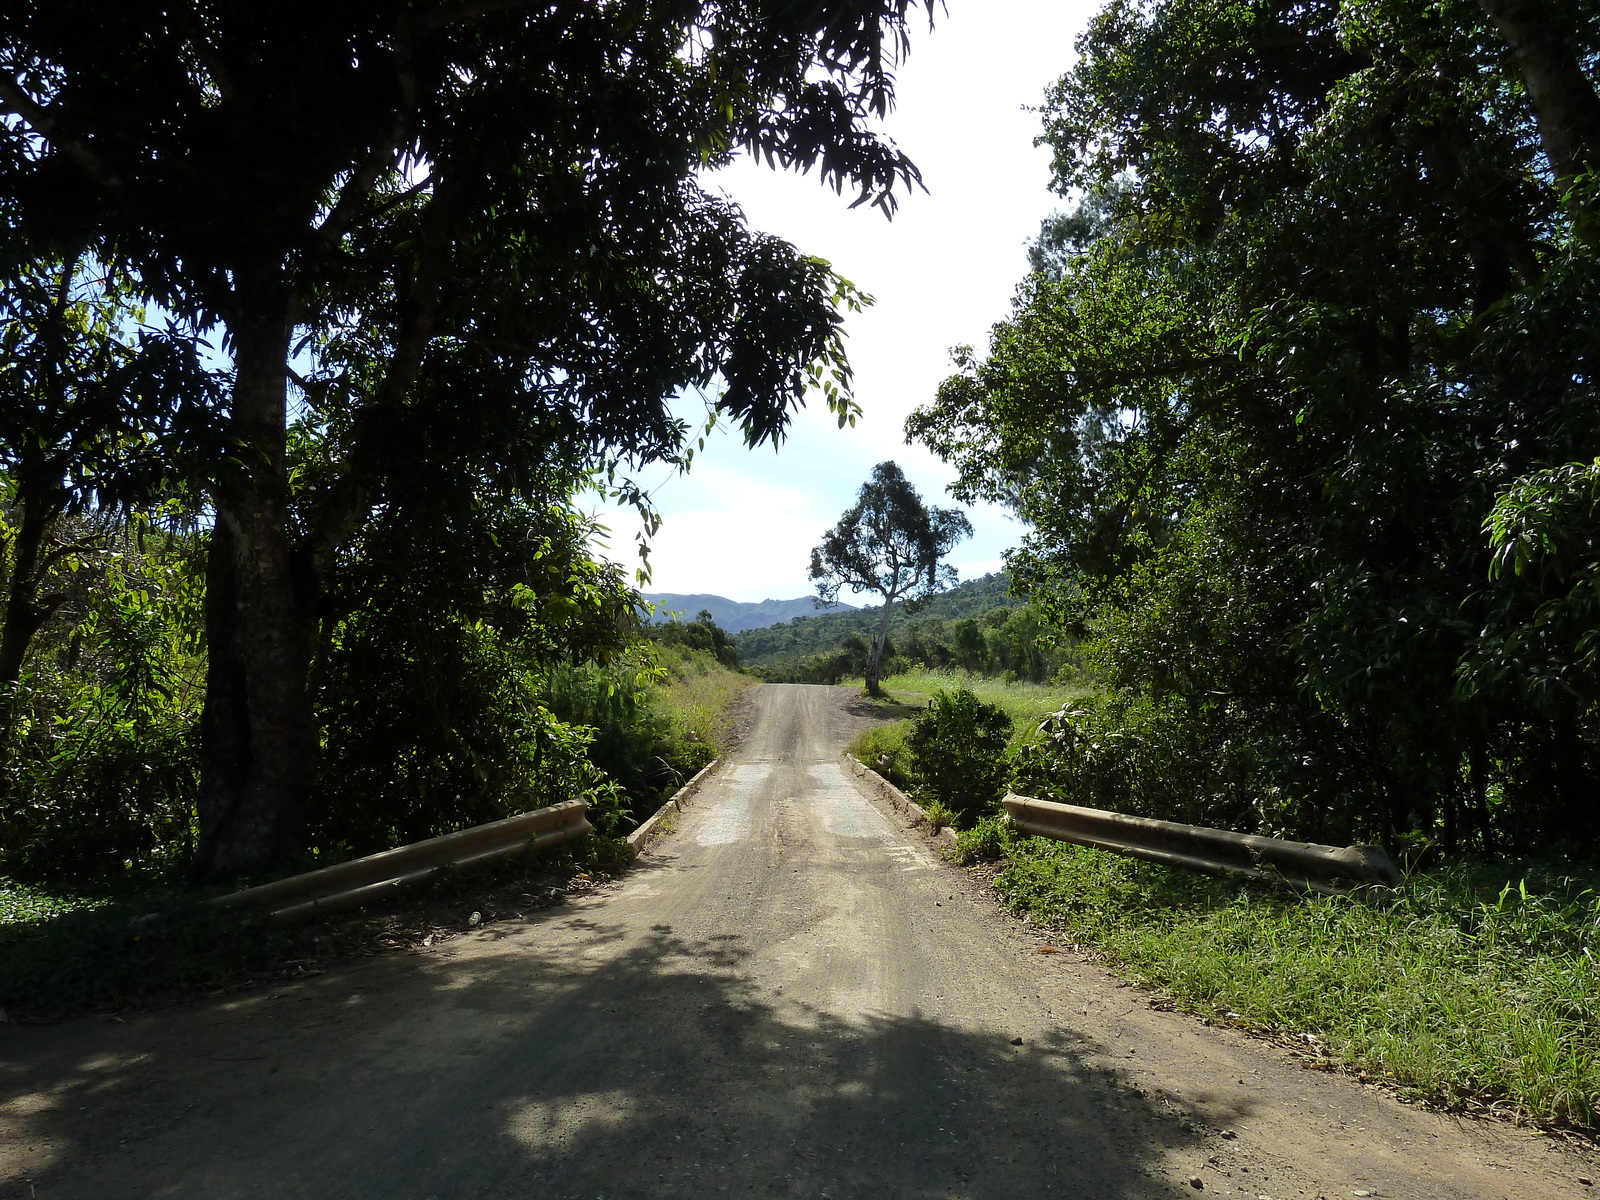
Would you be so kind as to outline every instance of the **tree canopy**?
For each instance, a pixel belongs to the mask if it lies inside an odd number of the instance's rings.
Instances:
[[[912,606],[956,582],[956,569],[942,560],[955,543],[972,534],[970,522],[960,510],[928,509],[895,462],[883,462],[874,467],[871,478],[861,486],[857,500],[811,553],[809,573],[823,602],[836,602],[841,588],[873,592],[882,597],[882,612],[865,664],[865,684],[873,695],[879,694],[880,664],[895,603]]]
[[[1591,102],[1600,24],[1574,6],[1393,0],[1307,4],[1113,0],[1081,39],[1079,64],[1052,89],[1043,116],[1058,190],[1078,201],[1073,219],[1047,225],[1031,275],[983,355],[970,350],[908,430],[959,468],[958,495],[1007,502],[1033,529],[1012,567],[1064,623],[1086,634],[1113,696],[1064,720],[1056,763],[1038,781],[1113,806],[1328,839],[1383,836],[1449,848],[1596,843],[1600,828],[1585,785],[1597,762],[1595,692],[1579,666],[1592,651],[1593,496],[1589,463],[1600,449],[1593,321],[1600,275],[1590,225]]]
[[[695,173],[742,150],[782,167],[817,171],[823,182],[887,211],[919,177],[908,158],[867,126],[892,103],[892,68],[907,45],[911,0],[838,0],[802,6],[749,2],[250,4],[221,0],[183,7],[67,1],[13,5],[0,37],[0,194],[13,261],[51,250],[114,264],[196,344],[208,335],[233,357],[232,387],[216,403],[227,446],[203,470],[211,513],[200,858],[217,874],[281,862],[302,844],[317,739],[307,680],[325,646],[336,572],[367,526],[408,508],[479,504],[478,484],[548,512],[581,481],[631,463],[683,461],[688,431],[667,404],[682,389],[715,388],[714,405],[757,443],[776,440],[813,386],[845,421],[853,412],[838,326],[856,293],[823,262],[747,227],[739,210],[699,187]],[[438,463],[474,463],[475,487],[451,492],[428,481]]]

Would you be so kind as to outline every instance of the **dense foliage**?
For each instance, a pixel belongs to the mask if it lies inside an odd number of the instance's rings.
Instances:
[[[679,645],[709,652],[725,667],[736,669],[740,666],[739,652],[735,640],[728,632],[717,625],[710,611],[701,609],[693,622],[674,620],[652,626],[646,631],[651,640],[664,645]]]
[[[115,263],[131,306],[155,302],[170,315],[167,340],[198,362],[209,345],[232,357],[227,385],[197,395],[220,439],[188,438],[184,450],[210,521],[198,856],[214,876],[279,864],[307,847],[320,736],[314,692],[345,565],[370,530],[416,513],[468,523],[483,493],[543,511],[569,497],[580,475],[612,480],[620,467],[687,460],[689,434],[668,403],[683,389],[717,389],[709,404],[756,444],[778,440],[811,389],[846,422],[854,416],[839,323],[859,297],[822,261],[748,227],[739,209],[699,185],[698,174],[742,149],[892,211],[896,192],[917,183],[915,166],[869,123],[887,112],[914,5],[908,0],[846,0],[800,7],[739,0],[488,6],[429,2],[122,5],[62,0],[14,6],[0,32],[0,269],[13,287],[34,261]],[[474,486],[432,488],[436,476]]]
[[[959,824],[966,825],[992,813],[1005,791],[1011,769],[1004,757],[1012,725],[1011,717],[1001,708],[982,700],[966,687],[936,692],[927,709],[912,720],[907,739],[912,768],[928,798],[955,815]]]
[[[1020,583],[1065,629],[1084,634],[1107,695],[1059,714],[1054,738],[1031,765],[1031,786],[1085,803],[1336,841],[1381,838],[1476,850],[1600,845],[1600,815],[1589,786],[1600,761],[1594,672],[1597,514],[1592,463],[1600,447],[1594,356],[1600,275],[1590,216],[1592,184],[1551,141],[1550,96],[1504,21],[1537,18],[1570,95],[1600,51],[1600,23],[1579,7],[1366,0],[1312,3],[1112,0],[1082,37],[1080,62],[1051,92],[1043,116],[1058,189],[1081,200],[1069,218],[1049,222],[1011,316],[911,420],[910,431],[960,469],[960,495],[1009,503],[1034,529],[1011,563]]]
[[[887,112],[916,5],[909,0],[850,0],[802,6],[728,2],[460,6],[451,3],[104,5],[63,0],[14,6],[0,31],[0,445],[6,606],[0,644],[0,726],[10,726],[0,854],[19,869],[90,871],[173,858],[218,879],[422,835],[574,791],[604,797],[617,828],[691,763],[646,699],[660,671],[632,631],[637,594],[592,555],[574,496],[596,486],[652,515],[627,473],[646,463],[686,464],[692,437],[670,401],[696,389],[753,444],[776,443],[808,396],[853,420],[840,324],[862,298],[824,262],[749,227],[738,208],[700,185],[698,174],[745,150],[890,212],[917,169],[870,125]],[[98,587],[107,544],[149,527],[180,538],[182,622],[89,614],[69,602],[75,587]],[[91,812],[127,804],[130,825],[96,849],[38,840],[46,826],[93,835]],[[165,648],[85,673],[80,650],[133,632]],[[42,701],[41,674],[64,660],[69,679]]]

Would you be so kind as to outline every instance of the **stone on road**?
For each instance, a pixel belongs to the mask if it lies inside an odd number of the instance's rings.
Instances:
[[[369,960],[302,983],[130,1018],[126,1025],[88,1019],[46,1028],[0,1027],[0,1196],[225,1200],[246,1197],[415,1200],[479,1197],[778,1197],[1119,1198],[1212,1194],[1248,1197],[1571,1197],[1591,1168],[1578,1152],[1507,1127],[1413,1111],[1351,1080],[1303,1070],[1287,1053],[1149,1006],[1147,998],[1068,953],[1039,955],[1039,938],[1000,912],[977,884],[859,790],[839,751],[864,717],[847,689],[766,685],[755,692],[752,731],[667,836],[617,887],[513,923],[494,922],[432,951]]]

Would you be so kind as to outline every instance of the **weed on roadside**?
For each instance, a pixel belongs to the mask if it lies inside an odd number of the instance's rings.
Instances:
[[[1008,907],[1039,925],[1060,928],[1100,952],[1114,968],[1208,1018],[1293,1038],[1328,1060],[1393,1080],[1417,1098],[1448,1107],[1486,1106],[1518,1119],[1591,1130],[1600,1125],[1600,897],[1594,869],[1571,866],[1458,866],[1418,876],[1384,901],[1296,894],[1247,881],[1202,876],[1086,848],[1021,835],[996,819],[963,834],[955,853],[965,861],[1001,858],[994,886]]]

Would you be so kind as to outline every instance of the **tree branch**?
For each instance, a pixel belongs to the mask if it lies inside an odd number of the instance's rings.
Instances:
[[[14,79],[6,75],[0,75],[0,99],[6,111],[21,117],[37,135],[78,166],[99,186],[108,191],[121,191],[122,182],[83,141],[60,132],[57,120],[48,107],[33,100]]]
[[[206,39],[205,32],[192,5],[189,10],[175,10],[175,20],[197,57],[205,68],[223,101],[228,102],[235,98],[236,92],[231,75]]]
[[[1569,36],[1537,0],[1480,0],[1480,4],[1513,52],[1535,115],[1541,142],[1559,184],[1565,185],[1584,173],[1600,169],[1600,98],[1584,72]],[[1594,220],[1578,213],[1577,230],[1591,245],[1600,240]]]
[[[375,396],[359,418],[347,469],[314,521],[301,549],[313,572],[318,588],[331,570],[335,554],[359,526],[372,501],[373,490],[380,468],[372,443],[371,430],[386,414],[398,407],[415,380],[424,353],[436,329],[438,306],[436,302],[413,302],[400,333],[385,376]]]
[[[361,164],[354,168],[328,215],[317,229],[318,236],[329,248],[335,247],[356,220],[380,174],[396,164],[401,148],[407,140],[417,108],[418,86],[413,53],[412,20],[404,15],[394,25],[394,69],[400,100],[388,137]]]

